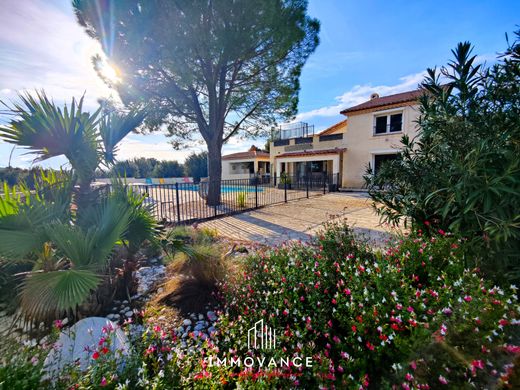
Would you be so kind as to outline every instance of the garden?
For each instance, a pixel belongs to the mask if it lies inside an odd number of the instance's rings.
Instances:
[[[27,148],[41,160],[63,155],[69,161],[70,171],[36,171],[30,183],[5,184],[0,203],[0,294],[1,304],[0,389],[170,389],[174,388],[227,389],[315,388],[328,389],[520,388],[520,307],[517,296],[519,239],[520,148],[520,41],[514,41],[491,69],[476,63],[469,44],[461,44],[453,51],[454,59],[446,68],[430,70],[422,85],[426,92],[421,101],[420,140],[403,139],[404,149],[397,159],[383,166],[378,175],[366,174],[368,190],[380,215],[390,223],[407,223],[407,233],[396,234],[383,248],[374,248],[354,233],[345,221],[330,222],[309,242],[290,242],[274,247],[224,240],[215,231],[197,226],[164,226],[158,223],[146,198],[126,185],[124,177],[114,175],[109,186],[92,186],[98,170],[113,171],[119,141],[141,126],[151,113],[143,106],[121,111],[103,105],[93,113],[85,112],[82,99],[61,108],[43,93],[21,95],[10,109],[15,118],[0,128],[2,140]]]

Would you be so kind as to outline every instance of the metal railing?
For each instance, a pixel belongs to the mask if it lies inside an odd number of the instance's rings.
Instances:
[[[281,125],[279,128],[273,128],[271,131],[271,138],[273,141],[286,140],[294,138],[304,138],[311,137],[314,133],[314,125],[310,125],[304,122],[299,122],[295,123],[289,123]]]
[[[330,192],[337,191],[339,184],[339,174],[330,174],[314,173],[305,175],[257,176],[245,179],[224,180],[220,181],[221,196],[219,205],[208,205],[207,196],[210,182],[202,180],[200,184],[186,183],[164,184],[137,184],[133,185],[134,190],[145,196],[144,203],[150,204],[156,218],[166,224],[186,224],[234,214],[270,205],[322,195]]]

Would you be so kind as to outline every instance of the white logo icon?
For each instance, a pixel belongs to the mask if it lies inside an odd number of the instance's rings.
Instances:
[[[248,330],[248,348],[261,349],[271,349],[275,347],[276,341],[276,331],[272,328],[264,325],[263,319],[256,322],[253,327]]]

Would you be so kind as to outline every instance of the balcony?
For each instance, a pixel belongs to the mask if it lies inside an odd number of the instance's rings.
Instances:
[[[280,143],[276,141],[285,141],[291,139],[310,139],[310,142],[312,142],[312,137],[314,134],[314,125],[310,125],[304,122],[300,122],[296,123],[283,124],[278,128],[273,128],[271,132],[271,138],[273,141],[275,146],[287,145],[287,143]],[[301,143],[307,143],[306,141]]]

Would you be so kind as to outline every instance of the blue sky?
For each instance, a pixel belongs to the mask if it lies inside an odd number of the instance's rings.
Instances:
[[[458,42],[468,40],[473,43],[480,60],[490,62],[506,46],[504,33],[519,29],[520,1],[439,1],[383,1],[309,0],[309,13],[321,21],[321,44],[306,64],[302,74],[298,119],[314,124],[319,131],[341,120],[340,110],[364,101],[374,92],[385,95],[416,88],[426,67],[445,64],[450,58],[450,51]],[[2,0],[0,11],[0,100],[7,100],[15,96],[16,91],[43,87],[57,101],[65,101],[86,91],[88,105],[94,109],[98,97],[107,96],[112,93],[97,77],[90,64],[90,57],[100,50],[99,45],[88,38],[75,21],[69,0]],[[190,150],[174,151],[165,136],[157,134],[143,136],[132,134],[122,144],[118,158],[147,157],[183,160]],[[226,153],[248,148],[252,144],[263,145],[263,140],[235,139],[223,148]],[[33,157],[24,154],[22,150],[14,150],[12,165],[28,167]],[[11,146],[0,141],[0,166],[7,166]],[[57,167],[64,163],[64,159],[56,158],[45,164]]]

